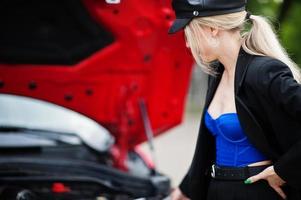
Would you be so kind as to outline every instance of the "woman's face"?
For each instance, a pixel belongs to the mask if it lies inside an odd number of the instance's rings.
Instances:
[[[207,26],[202,26],[200,31],[199,31],[194,35],[199,38],[198,43],[199,55],[204,62],[211,62],[217,59],[217,50],[219,43],[219,41],[217,35],[217,29],[212,28]],[[186,45],[187,48],[191,48],[190,47],[185,34],[184,33]]]

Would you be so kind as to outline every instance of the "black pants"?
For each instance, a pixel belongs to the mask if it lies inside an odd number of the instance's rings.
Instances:
[[[219,180],[211,178],[208,191],[207,200],[282,200],[282,198],[273,188],[269,186],[268,182],[265,180],[260,180],[254,183],[250,184],[245,184],[244,181],[239,181]],[[287,195],[287,193],[286,186],[281,187]],[[301,200],[298,198],[299,199],[294,198],[290,198],[288,199]]]

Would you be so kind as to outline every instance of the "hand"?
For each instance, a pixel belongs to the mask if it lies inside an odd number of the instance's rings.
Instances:
[[[191,200],[185,196],[178,187],[174,189],[173,190],[170,196],[171,196],[171,200]]]
[[[281,186],[285,184],[286,182],[277,175],[274,170],[274,166],[270,166],[268,167],[258,174],[254,176],[248,178],[245,182],[246,184],[250,184],[255,182],[261,179],[268,181],[269,185],[284,199],[286,199],[286,196],[281,187]]]

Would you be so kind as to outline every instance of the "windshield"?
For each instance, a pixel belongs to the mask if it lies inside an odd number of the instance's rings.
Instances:
[[[72,110],[44,101],[22,96],[4,94],[0,94],[0,126],[5,126],[20,127],[30,129],[36,129],[54,131],[52,132],[70,133],[78,135],[84,142],[92,148],[99,151],[107,151],[114,142],[112,135],[103,127],[93,120]]]

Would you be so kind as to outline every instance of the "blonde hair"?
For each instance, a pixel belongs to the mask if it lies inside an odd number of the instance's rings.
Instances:
[[[205,17],[194,18],[184,29],[185,35],[193,56],[197,64],[201,67],[204,72],[214,75],[217,73],[215,69],[211,63],[207,63],[202,60],[199,55],[200,49],[200,38],[196,36],[196,33],[202,33],[201,25],[206,26],[213,27],[224,30],[235,31],[240,31],[242,38],[242,47],[247,53],[255,55],[268,56],[275,58],[281,61],[287,65],[291,70],[296,81],[300,83],[301,81],[301,75],[300,70],[296,63],[291,60],[286,51],[281,45],[278,39],[276,34],[268,20],[264,17],[255,15],[251,15],[249,20],[251,21],[251,27],[249,31],[246,31],[247,20],[245,19],[247,12],[242,10],[241,12],[237,12],[228,14]]]

